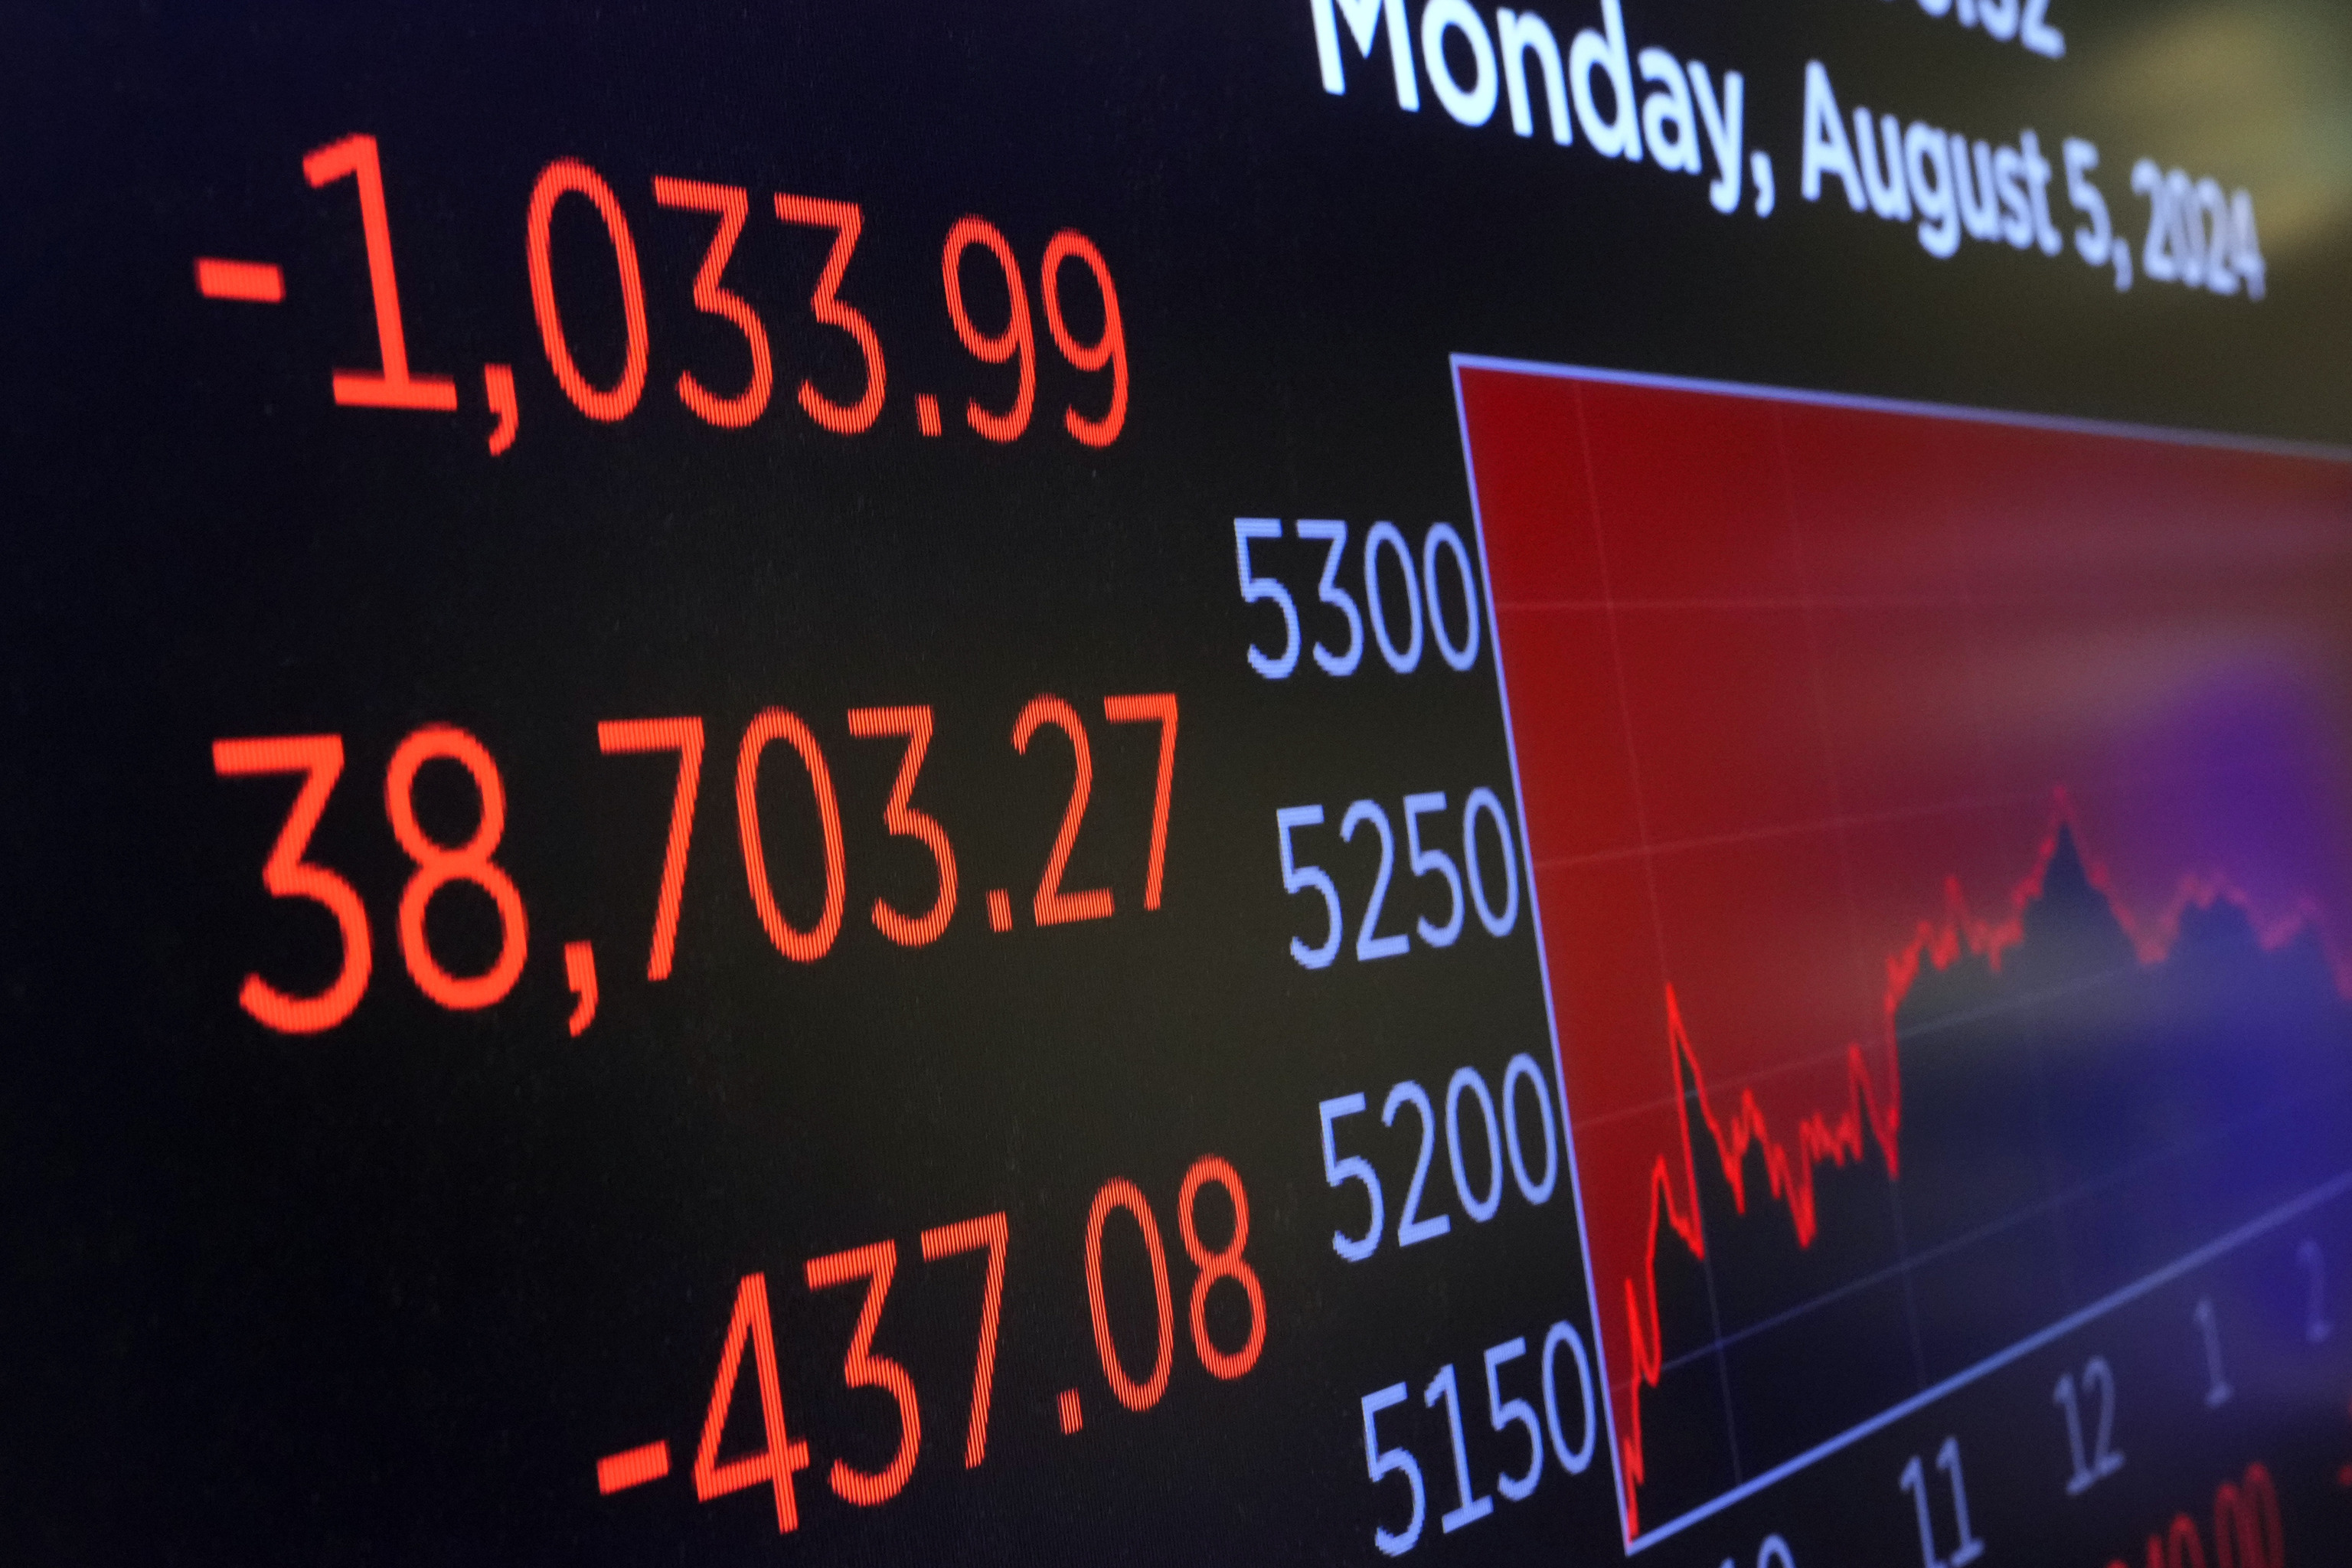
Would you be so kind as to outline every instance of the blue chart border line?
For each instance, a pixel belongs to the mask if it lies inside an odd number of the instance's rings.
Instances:
[[[1455,352],[1449,358],[1460,412],[1460,372],[1473,370],[1704,394],[1984,424],[2036,428],[2071,434],[2138,440],[2352,464],[2352,447],[2061,416],[2046,415],[1612,369]]]
[[[1550,1024],[1562,1128],[1578,1225],[1622,1539],[1629,1556],[1638,1554],[2193,1270],[2297,1215],[2352,1191],[2352,1169],[1832,1437],[1638,1536],[1627,1531],[1628,1501],[1614,1415],[1613,1397],[1566,1085],[1565,1053],[1551,985],[1532,859],[1523,857],[1548,1020]],[[1469,370],[1680,391],[2192,446],[2352,464],[2352,447],[1717,381],[1456,353],[1449,360],[1497,687],[1522,847],[1529,843],[1466,409],[1461,374]]]
[[[1541,904],[1531,852],[1496,616],[1460,374],[1465,361],[1457,354],[1451,369],[1472,510],[1473,533],[1477,552],[1482,593],[1509,765],[1528,903],[1551,1044],[1552,1068],[1582,1264],[1600,1406],[1619,1515],[1621,1542],[1627,1539],[1628,1500],[1614,1419],[1614,1405],[1603,1341],[1603,1321],[1599,1305],[1573,1123],[1567,1098],[1566,1064],[1542,925]]]

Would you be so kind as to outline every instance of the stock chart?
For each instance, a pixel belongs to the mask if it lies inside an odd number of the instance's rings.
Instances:
[[[0,15],[0,1165],[10,1269],[0,1538],[22,1563],[1617,1563],[1682,1568],[2320,1568],[2352,1531],[2352,26],[2304,0],[1828,0],[1806,11],[1633,1],[1309,0],[1182,7],[278,6],[93,5]]]

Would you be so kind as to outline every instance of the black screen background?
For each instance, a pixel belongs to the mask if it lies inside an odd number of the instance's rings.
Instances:
[[[1322,93],[1306,6],[1042,7],[1026,15],[667,6],[321,16],[299,8],[89,7],[5,20],[5,289],[8,743],[0,752],[13,1340],[5,1365],[24,1467],[1,1492],[49,1557],[260,1561],[742,1560],[778,1550],[762,1493],[693,1509],[681,1490],[736,1277],[769,1272],[795,1435],[871,1428],[870,1449],[819,1441],[792,1549],[851,1561],[1363,1557],[1369,1496],[1349,1430],[1358,1396],[1510,1336],[1586,1313],[1566,1183],[1552,1206],[1343,1273],[1321,1248],[1356,1214],[1322,1185],[1314,1102],[1548,1047],[1531,929],[1372,972],[1307,976],[1283,955],[1297,910],[1271,892],[1270,805],[1510,783],[1491,668],[1262,683],[1241,651],[1279,629],[1233,593],[1232,517],[1469,518],[1446,354],[1467,352],[2329,441],[2352,440],[2352,230],[2274,247],[2266,301],[2222,300],[1989,246],[1932,263],[1906,226],[1796,196],[1802,60],[1829,59],[1843,98],[1990,135],[2094,136],[2110,203],[2137,240],[2124,172],[2139,151],[2204,172],[2195,119],[2112,92],[2137,33],[2186,9],[2066,5],[2071,58],[2055,66],[1892,6],[1854,0],[1797,11],[1637,5],[1633,37],[1748,73],[1750,142],[1774,153],[1781,212],[1718,217],[1694,180],[1395,110],[1379,58]],[[1110,1173],[1138,1180],[1173,1235],[1175,1183],[1208,1150],[1242,1170],[1272,1317],[1261,1367],[1227,1387],[1188,1360],[1180,1253],[1176,1383],[1159,1410],[1129,1418],[1096,1382],[1077,1258],[1087,1201]],[[390,914],[409,868],[382,818],[382,764],[402,734],[438,720],[479,734],[507,780],[506,865],[530,902],[532,959],[509,1001],[469,1016],[436,1009],[402,974]],[[1065,438],[1058,411],[1102,394],[1045,351],[1031,434],[998,449],[955,427],[963,395],[1000,403],[1011,379],[962,353],[939,305],[937,237],[967,211],[1001,226],[1027,264],[1066,225],[1110,259],[1135,368],[1126,433],[1100,454]],[[555,156],[593,163],[628,209],[646,277],[653,374],[625,425],[594,426],[564,403],[538,345],[521,249],[530,181]],[[853,869],[842,942],[812,969],[778,958],[744,899],[730,817],[733,737],[771,704],[807,717],[835,765]],[[1096,799],[1068,884],[1117,888],[1116,921],[997,939],[981,923],[980,889],[1030,887],[1067,790],[1061,752],[1012,753],[1003,732],[1034,692],[1180,691],[1185,707],[1164,910],[1136,910],[1152,757],[1145,731],[1096,730]],[[331,972],[331,931],[257,885],[292,784],[216,781],[215,736],[340,732],[348,765],[312,849],[368,900],[376,980],[351,1024],[314,1040],[266,1035],[233,1006],[248,968],[299,990]],[[306,188],[300,154],[354,130],[380,138],[413,363],[458,379],[457,416],[335,408],[327,371],[375,360],[351,187]],[[837,1385],[857,1291],[803,1291],[800,1259],[892,1236],[901,1258],[883,1341],[924,1390],[925,1458],[907,1495],[863,1518],[824,1491],[824,1466],[886,1457],[887,1404]],[[687,301],[709,220],[653,205],[656,173],[746,185],[755,208],[729,278],[770,323],[779,395],[750,432],[706,427],[668,390],[682,367],[730,386],[737,344]],[[863,921],[875,893],[918,904],[929,868],[877,822],[898,748],[847,738],[845,707],[929,701],[940,723],[921,791],[957,837],[965,902],[940,944],[903,953]],[[867,225],[845,287],[887,345],[892,397],[874,432],[845,440],[800,418],[790,387],[855,385],[855,351],[804,313],[823,241],[765,216],[772,189],[862,202]],[[673,979],[638,980],[670,790],[667,759],[598,757],[598,719],[700,713],[711,735]],[[919,1263],[918,1230],[1003,1207],[1014,1230],[988,1467],[959,1472],[977,1266]],[[1613,1552],[1614,1507],[1601,1468],[1514,1510],[1483,1552]],[[576,353],[600,380],[619,354],[607,261],[582,207],[558,220],[559,283]],[[205,306],[188,288],[195,254],[276,258],[290,285],[278,310]],[[593,1458],[667,1435],[675,1464],[658,1509],[586,1489]],[[514,364],[522,412],[516,448],[486,459],[479,363]],[[573,1043],[557,948],[596,941],[604,1010]],[[2263,14],[2338,66],[2343,23],[2284,4]],[[789,749],[772,748],[763,796],[781,823],[807,809]],[[772,826],[776,882],[808,885],[807,833]],[[453,957],[496,939],[461,907],[434,916]],[[915,435],[908,390],[941,395],[951,438]],[[1087,1389],[1087,1434],[1059,1436],[1052,1394]],[[1442,1456],[1442,1429],[1414,1397],[1397,1429]],[[420,808],[461,837],[471,816],[462,786]],[[1267,548],[1294,584],[1313,562]]]

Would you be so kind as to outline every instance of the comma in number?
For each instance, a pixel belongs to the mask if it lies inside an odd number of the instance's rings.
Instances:
[[[486,363],[484,371],[486,402],[498,421],[488,439],[488,450],[494,457],[501,455],[512,447],[518,431],[519,412],[511,366],[500,363]]]
[[[567,980],[575,999],[575,1005],[569,1020],[569,1033],[575,1038],[583,1034],[594,1018],[598,1002],[598,984],[592,944],[585,941],[568,942],[564,949]]]

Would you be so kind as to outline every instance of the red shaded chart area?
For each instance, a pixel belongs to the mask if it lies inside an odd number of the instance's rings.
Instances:
[[[2332,1038],[2347,979],[2327,913],[2352,910],[2352,465],[2328,455],[1462,359],[1455,372],[1563,1064],[1630,1537],[1657,1530],[2109,1290],[2297,1177],[2284,1163],[2254,1171],[2229,1130],[2275,1113],[2265,1061],[2288,1079],[2335,1060],[2264,1056],[2268,1039]],[[2259,1065],[2199,1137],[2109,1151],[2094,1127],[2172,1126],[2146,1087],[2242,1057]],[[1819,1345],[1835,1366],[1792,1402],[1786,1370]]]

